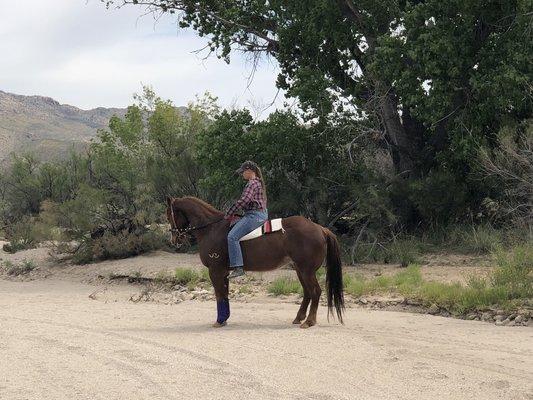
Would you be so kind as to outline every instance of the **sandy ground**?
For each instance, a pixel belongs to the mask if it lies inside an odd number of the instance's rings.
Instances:
[[[92,301],[88,296],[95,291],[95,286],[63,280],[49,279],[26,282],[0,281],[0,400],[27,399],[301,399],[533,399],[533,329],[526,327],[501,327],[480,322],[394,312],[347,309],[345,326],[327,322],[324,308],[319,309],[319,325],[304,331],[291,323],[298,305],[278,302],[233,302],[231,323],[224,329],[210,328],[215,312],[213,302],[187,301],[171,305],[149,302],[134,303],[126,299],[139,287],[110,285],[106,295]]]

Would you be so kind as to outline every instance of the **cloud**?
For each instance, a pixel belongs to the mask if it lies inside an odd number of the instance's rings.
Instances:
[[[142,16],[143,8],[129,7],[107,10],[99,0],[28,0],[17,2],[0,0],[0,53],[3,59],[0,65],[0,89],[20,94],[38,94],[52,97],[61,102],[84,108],[123,106],[130,104],[132,93],[141,91],[141,83],[151,85],[161,97],[170,99],[177,105],[184,105],[198,94],[208,91],[218,96],[223,106],[271,103],[276,95],[275,80],[278,69],[274,61],[264,61],[256,72],[251,85],[248,79],[252,71],[251,65],[240,55],[234,56],[230,66],[213,57],[206,60],[193,52],[205,46],[206,41],[191,31],[177,30],[175,20],[167,15],[155,21],[151,15]],[[276,105],[281,106],[284,96],[278,96]]]

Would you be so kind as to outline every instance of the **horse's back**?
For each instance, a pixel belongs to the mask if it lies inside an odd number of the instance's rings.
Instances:
[[[292,217],[282,218],[282,225],[285,232],[289,234],[289,236],[301,237],[302,236],[306,238],[306,240],[317,240],[321,242],[324,240],[323,229],[320,225],[315,223],[309,219],[302,216],[290,216]]]
[[[241,243],[245,264],[250,270],[265,270],[274,269],[292,260],[297,263],[302,262],[309,258],[316,259],[325,256],[325,252],[326,244],[324,234],[321,226],[302,216],[293,216],[282,219],[282,224],[283,230],[267,234],[255,239],[249,240]]]

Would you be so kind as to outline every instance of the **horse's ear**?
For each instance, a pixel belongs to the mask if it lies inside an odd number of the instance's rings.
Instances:
[[[168,206],[170,207],[172,203],[172,199],[171,197],[167,195],[166,199],[167,203]]]

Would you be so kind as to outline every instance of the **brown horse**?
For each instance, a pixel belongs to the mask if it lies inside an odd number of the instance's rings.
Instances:
[[[264,271],[273,270],[292,261],[303,290],[303,300],[293,323],[305,328],[315,325],[317,310],[321,293],[321,289],[316,277],[316,272],[326,258],[326,278],[328,318],[334,306],[338,320],[342,323],[344,304],[341,261],[337,239],[331,231],[301,216],[282,218],[283,231],[273,232],[248,241],[241,242],[245,270],[254,271]],[[228,283],[229,263],[227,244],[227,238],[230,227],[229,221],[223,218],[224,214],[205,202],[195,197],[172,198],[167,197],[167,217],[171,227],[172,236],[171,240],[174,245],[179,245],[186,234],[193,234],[198,242],[201,261],[209,270],[209,275],[216,293],[218,316],[214,326],[224,326],[229,316]],[[311,306],[307,316],[309,302]]]

